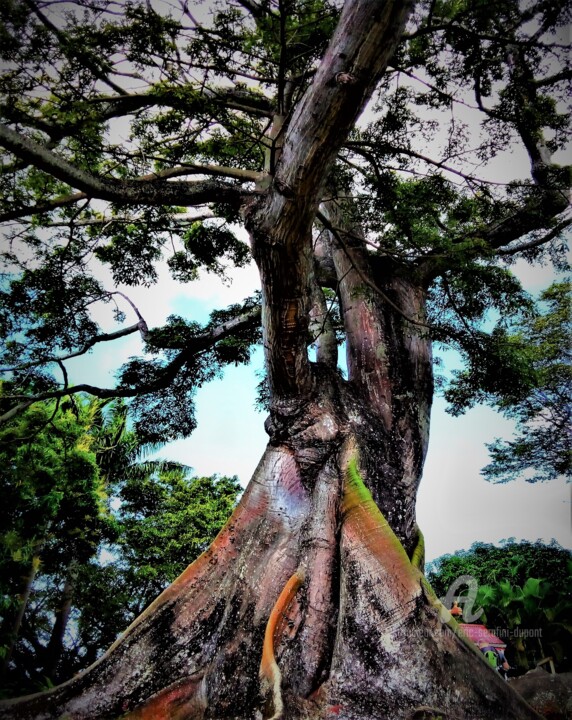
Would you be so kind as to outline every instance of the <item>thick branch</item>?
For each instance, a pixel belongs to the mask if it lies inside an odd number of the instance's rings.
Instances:
[[[539,189],[538,196],[532,199],[512,214],[487,227],[472,232],[453,240],[453,248],[449,253],[430,255],[420,262],[417,273],[421,281],[427,283],[433,278],[443,274],[450,266],[450,260],[461,252],[467,259],[490,255],[491,251],[495,251],[499,254],[512,254],[526,248],[525,244],[519,250],[512,248],[503,253],[501,248],[536,230],[541,230],[549,226],[553,218],[568,207],[568,199],[564,191],[553,189],[549,190]],[[533,243],[539,245],[550,241],[565,225],[554,233],[550,232],[542,241]]]
[[[108,225],[112,223],[117,225],[126,224],[137,224],[143,219],[138,215],[125,215],[117,216],[105,215],[97,217],[81,220],[74,220],[73,223],[67,222],[52,222],[46,223],[46,227],[74,227],[103,226]],[[175,214],[169,217],[169,221],[165,222],[164,226],[154,225],[157,229],[167,231],[176,228],[180,229],[186,227],[191,224],[216,217],[212,212],[207,212],[199,214],[187,213]]]
[[[338,350],[336,336],[331,317],[331,309],[327,304],[322,289],[318,284],[314,277],[312,283],[313,305],[310,314],[310,318],[309,329],[312,340],[316,348],[316,361],[324,363],[333,369],[337,367]]]
[[[497,250],[497,254],[502,255],[512,255],[544,245],[560,235],[564,230],[572,224],[572,219],[568,219],[559,223],[549,232],[540,237],[525,243],[509,248],[501,248]]]
[[[182,99],[179,93],[162,88],[158,90],[152,89],[148,92],[139,94],[126,94],[115,96],[100,96],[93,98],[87,98],[84,102],[90,106],[100,106],[96,119],[101,122],[135,113],[140,110],[155,107],[183,108],[191,114],[199,110],[205,112],[210,106],[215,114],[220,107],[236,110],[261,118],[272,116],[272,106],[270,101],[264,96],[230,88],[221,89],[213,88],[204,88],[201,93],[190,96],[188,100]],[[50,137],[52,145],[80,130],[86,122],[94,122],[91,113],[85,119],[80,112],[74,119],[61,122],[49,122],[40,116],[30,115],[11,104],[3,104],[0,109],[2,114],[8,121],[39,130]]]
[[[249,12],[255,19],[259,20],[265,17],[268,11],[268,9],[255,2],[252,0],[237,0],[238,4],[249,11]]]
[[[553,217],[564,211],[568,207],[569,201],[568,195],[564,188],[560,189],[540,190],[537,196],[527,203],[516,212],[494,224],[483,235],[484,239],[491,247],[496,249],[506,245],[530,232],[544,228],[549,224]]]
[[[197,174],[206,175],[211,175],[217,177],[223,177],[250,182],[258,182],[264,178],[264,173],[247,169],[220,165],[193,163],[189,163],[148,174],[136,179],[141,182],[145,182]]]
[[[372,290],[399,315],[405,320],[413,325],[426,328],[430,328],[431,326],[405,314],[402,309],[391,300],[367,275],[359,265],[351,250],[344,241],[342,235],[342,231],[335,227],[323,213],[319,212],[317,217],[327,230],[333,235],[350,262],[352,269],[356,272],[363,283]]]
[[[49,212],[56,209],[73,205],[80,201],[88,198],[87,193],[74,193],[63,196],[57,197],[52,200],[44,202],[39,204],[19,207],[0,214],[0,223],[13,221],[22,218]]]
[[[0,143],[16,156],[33,164],[40,169],[69,184],[88,196],[125,204],[170,205],[197,205],[212,202],[226,202],[236,206],[241,204],[244,193],[238,186],[210,181],[182,182],[169,182],[155,174],[131,181],[120,181],[114,178],[106,178],[94,175],[76,166],[39,144],[4,125],[0,125]],[[165,171],[164,175],[175,174],[182,174],[182,168]],[[34,210],[28,207],[21,210],[17,217],[29,214]],[[7,218],[8,212],[1,219],[14,219],[15,210]],[[206,172],[204,167],[201,172]]]
[[[152,90],[147,93],[122,96],[101,97],[89,99],[88,102],[94,104],[102,104],[106,107],[102,111],[101,115],[102,119],[109,119],[133,113],[138,110],[156,106],[179,108],[186,103],[177,92],[172,92],[162,87],[160,91]],[[190,109],[195,108],[197,103],[201,101],[205,104],[210,103],[228,108],[239,110],[260,117],[271,117],[273,110],[271,102],[263,95],[251,93],[231,88],[216,88],[208,87],[203,89],[201,97],[193,96],[189,101]]]
[[[385,68],[398,42],[412,3],[374,0],[359,0],[344,5],[337,28],[312,82],[294,111],[285,132],[282,152],[277,165],[273,183],[265,200],[246,213],[245,220],[253,241],[253,254],[261,272],[265,307],[264,342],[271,386],[275,396],[297,394],[308,390],[311,379],[305,336],[312,301],[310,277],[313,271],[311,228],[329,169]],[[288,268],[288,272],[276,272],[279,267]]]
[[[543,78],[533,80],[534,84],[537,88],[550,86],[562,81],[572,79],[572,69],[567,69],[560,72],[550,76]]]

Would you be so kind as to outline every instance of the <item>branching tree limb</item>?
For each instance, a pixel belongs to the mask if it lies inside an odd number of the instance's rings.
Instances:
[[[87,196],[125,204],[172,205],[198,205],[210,202],[220,202],[238,206],[249,193],[244,191],[238,186],[226,183],[204,182],[198,181],[193,183],[169,182],[156,175],[146,176],[139,180],[124,181],[93,175],[71,163],[32,140],[4,125],[0,125],[0,143],[18,157],[29,162],[81,191],[82,195],[75,195],[74,202]],[[0,221],[24,216],[36,212],[35,208],[28,207],[6,213],[0,217]],[[189,170],[180,168],[165,171],[165,176],[187,174]],[[54,200],[60,206],[71,202],[70,196]],[[253,180],[253,175],[245,171],[248,179]],[[205,167],[200,170],[205,174]]]
[[[48,391],[29,396],[25,395],[5,395],[4,400],[21,401],[0,417],[0,423],[7,421],[23,411],[33,403],[54,398],[58,398],[79,393],[86,393],[99,398],[125,398],[145,395],[168,387],[179,372],[193,357],[212,347],[218,342],[250,326],[260,320],[261,309],[258,305],[245,313],[187,341],[184,348],[166,365],[159,370],[154,381],[134,386],[118,386],[114,388],[103,388],[84,383],[69,387],[67,381],[62,389]],[[117,336],[127,335],[140,329],[140,324],[118,332]],[[63,358],[56,358],[52,360],[61,365],[62,361],[80,353],[75,353]],[[98,339],[94,339],[91,346],[102,339],[100,335]],[[171,344],[168,348],[172,349],[176,346]]]

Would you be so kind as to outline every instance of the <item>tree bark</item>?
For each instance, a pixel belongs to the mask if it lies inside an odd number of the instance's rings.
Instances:
[[[24,578],[18,609],[13,621],[9,634],[10,641],[5,653],[0,670],[0,677],[4,678],[8,670],[15,646],[18,641],[23,620],[27,607],[35,578],[40,565],[40,558],[38,554],[33,555],[29,571]],[[36,551],[38,553],[41,544]]]
[[[334,227],[330,240],[334,265],[339,284],[340,303],[346,332],[348,379],[376,419],[370,424],[369,449],[363,461],[367,465],[369,477],[377,479],[369,485],[373,497],[408,552],[412,552],[417,539],[417,528],[415,520],[415,502],[428,445],[430,416],[433,391],[432,356],[430,336],[426,324],[426,289],[412,277],[396,274],[392,261],[386,257],[374,273],[368,258],[363,236],[349,202],[343,198],[339,203],[329,203],[326,211]]]
[[[313,369],[318,389],[294,409],[291,401],[271,414],[269,446],[235,513],[211,547],[139,617],[110,650],[86,672],[50,692],[4,705],[1,718],[115,718],[124,714],[130,718],[344,718],[370,720],[424,717],[422,706],[436,708],[434,715],[475,720],[498,718],[531,718],[537,717],[443,619],[444,614],[359,476],[375,487],[384,473],[366,476],[370,414],[359,395],[335,373],[321,366]],[[268,641],[269,618],[276,618]],[[359,457],[359,470],[351,470]],[[282,593],[290,582],[290,595]]]

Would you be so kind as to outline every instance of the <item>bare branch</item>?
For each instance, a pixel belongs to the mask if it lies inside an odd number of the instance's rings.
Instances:
[[[6,395],[3,399],[22,401],[0,417],[0,424],[19,414],[32,404],[44,400],[85,393],[101,398],[133,397],[158,391],[168,387],[181,369],[194,357],[232,334],[249,326],[260,318],[261,311],[260,307],[255,307],[243,314],[191,339],[186,346],[175,358],[159,371],[156,378],[153,382],[130,387],[102,388],[87,384],[82,384],[71,387],[66,387],[56,390],[48,391],[31,396],[21,395]],[[129,329],[133,332],[140,328],[139,324]]]
[[[538,195],[532,198],[515,212],[491,225],[481,236],[492,248],[497,249],[535,230],[546,228],[552,218],[565,210],[569,204],[569,197],[565,189],[551,188],[539,188]]]
[[[72,222],[74,227],[103,226],[111,224],[136,224],[142,220],[141,216],[134,215],[116,216],[106,215],[104,216],[76,221]],[[201,213],[203,214],[182,213],[173,215],[170,219],[173,223],[165,222],[164,228],[155,224],[158,229],[166,230],[185,227],[192,223],[198,222],[218,217],[211,212]],[[46,227],[68,227],[70,222],[51,222],[46,224]]]
[[[137,327],[141,334],[144,341],[148,332],[148,327],[146,322],[136,305],[132,301],[128,296],[123,293],[119,291],[115,291],[109,294],[112,295],[118,295],[124,299],[132,308],[138,318],[138,322]]]
[[[266,173],[241,168],[225,166],[195,163],[189,163],[156,172],[137,178],[138,182],[145,182],[189,175],[199,174],[210,175],[218,177],[225,177],[250,182],[258,182],[265,177]]]
[[[511,248],[501,248],[497,250],[497,254],[505,256],[512,255],[541,246],[548,243],[560,234],[564,230],[572,224],[572,219],[568,219],[558,224],[548,233],[536,239]]]
[[[34,399],[30,399],[30,400],[20,403],[9,410],[0,417],[0,423],[6,422],[12,418],[20,414],[26,410],[30,406],[36,401]]]

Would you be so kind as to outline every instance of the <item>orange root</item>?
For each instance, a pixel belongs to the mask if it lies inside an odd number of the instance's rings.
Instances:
[[[259,672],[262,694],[266,695],[271,689],[273,714],[268,720],[277,720],[282,717],[283,709],[283,704],[281,692],[281,673],[276,661],[275,652],[277,629],[295,595],[305,580],[305,573],[301,570],[297,570],[288,580],[280,594],[270,614],[266,628],[264,640],[262,658]]]

